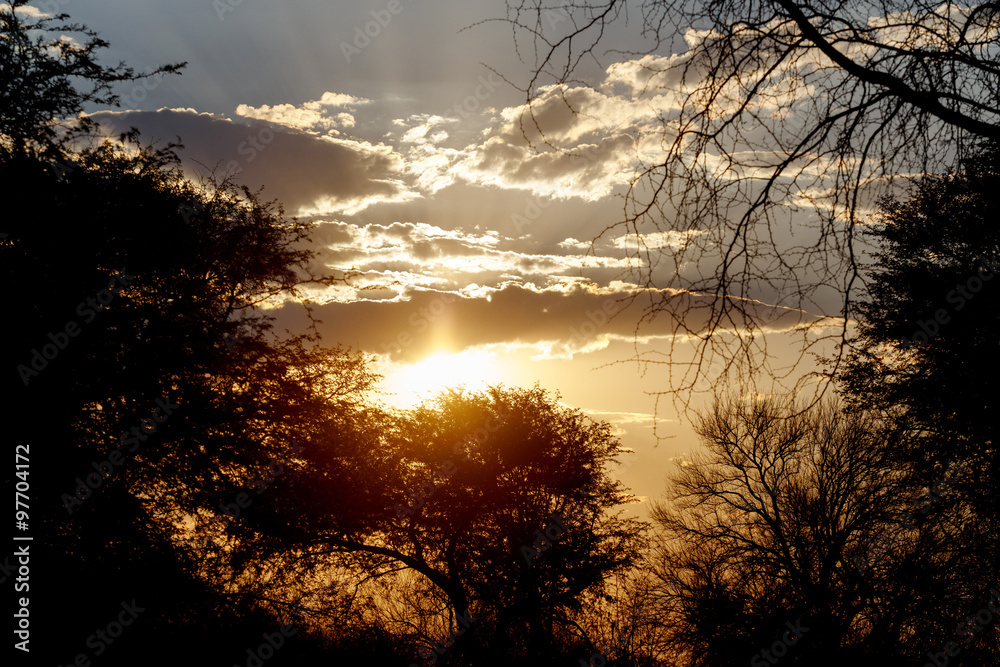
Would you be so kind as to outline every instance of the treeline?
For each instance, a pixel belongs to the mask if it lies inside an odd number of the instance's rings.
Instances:
[[[302,287],[349,280],[312,263],[308,223],[286,218],[278,205],[226,180],[194,183],[183,176],[173,147],[145,146],[135,132],[107,141],[79,113],[88,102],[114,104],[113,84],[176,71],[179,64],[145,75],[96,64],[103,42],[82,27],[2,9],[0,175],[8,201],[0,236],[0,264],[10,291],[2,344],[9,357],[3,385],[8,440],[30,454],[28,519],[32,553],[30,660],[62,664],[342,664],[707,666],[745,664],[995,664],[1000,655],[995,404],[998,235],[999,151],[989,144],[957,174],[925,178],[908,201],[884,201],[870,232],[881,249],[864,304],[829,399],[813,407],[785,397],[723,397],[696,421],[705,453],[679,467],[648,525],[622,511],[632,498],[613,474],[622,447],[607,424],[592,421],[539,388],[444,393],[436,402],[408,411],[391,411],[378,402],[378,379],[363,354],[323,344],[316,335],[278,336],[262,306],[302,297]]]

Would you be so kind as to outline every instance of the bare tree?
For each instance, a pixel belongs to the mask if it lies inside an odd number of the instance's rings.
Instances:
[[[670,352],[689,335],[700,340],[695,365],[679,365],[672,354],[637,355],[644,364],[666,364],[672,393],[693,389],[716,355],[719,384],[747,364],[781,374],[761,334],[778,328],[801,336],[801,355],[820,350],[823,342],[846,337],[850,302],[863,287],[855,229],[875,196],[891,188],[894,177],[937,171],[952,165],[977,140],[1000,137],[1000,67],[997,63],[1000,19],[995,1],[966,8],[923,0],[867,2],[784,0],[644,0],[641,4],[642,37],[650,40],[642,51],[612,53],[617,61],[628,56],[628,101],[648,101],[658,112],[659,136],[636,137],[636,173],[625,196],[622,218],[605,230],[635,236],[632,264],[648,301],[640,327],[658,317],[671,318],[676,334]],[[538,150],[572,152],[580,147],[558,141],[547,122],[555,99],[580,118],[589,113],[581,91],[608,93],[580,73],[593,62],[605,67],[598,48],[614,24],[628,19],[630,4],[620,0],[593,0],[551,5],[542,0],[510,0],[507,16],[523,59],[525,38],[532,47],[534,75],[525,88],[527,104],[520,120],[525,140]],[[686,234],[684,247],[664,249],[646,241],[656,232]]]
[[[787,664],[841,664],[847,659],[915,660],[955,639],[949,619],[960,620],[981,596],[975,555],[963,548],[963,520],[945,498],[937,502],[934,515],[910,510],[919,488],[893,458],[885,427],[861,413],[844,413],[828,402],[806,411],[789,400],[772,399],[719,401],[695,426],[709,452],[682,464],[672,483],[669,501],[656,505],[652,516],[661,529],[653,571],[659,579],[659,619],[666,625],[678,665],[741,665],[783,640]]]

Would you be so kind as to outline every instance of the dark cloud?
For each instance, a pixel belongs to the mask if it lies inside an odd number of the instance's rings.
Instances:
[[[598,294],[582,287],[576,287],[567,292],[553,290],[539,291],[515,285],[509,285],[485,298],[465,298],[448,292],[412,291],[409,301],[332,303],[314,307],[314,315],[324,322],[318,327],[325,340],[357,346],[369,352],[389,354],[396,360],[415,361],[437,350],[457,352],[469,346],[511,343],[531,343],[566,340],[589,333],[588,341],[599,335],[594,320],[601,322],[600,333],[630,332],[632,325],[622,319],[613,321],[607,315],[625,307],[615,302],[615,296]],[[301,306],[288,304],[279,311],[279,328],[300,329],[308,325]]]
[[[361,143],[336,142],[306,134],[288,131],[279,126],[256,121],[236,123],[212,115],[174,110],[162,110],[154,112],[99,112],[93,118],[116,134],[136,126],[147,140],[171,141],[179,136],[185,147],[179,152],[187,167],[203,171],[218,167],[220,173],[239,168],[238,181],[253,188],[265,185],[267,195],[278,199],[292,213],[323,198],[330,198],[345,204],[371,198],[391,199],[402,195],[402,187],[391,179],[398,179],[397,162],[392,156]]]
[[[323,321],[318,329],[328,343],[339,342],[373,353],[388,354],[393,360],[413,362],[438,351],[455,352],[479,345],[526,344],[549,350],[549,354],[564,354],[583,351],[609,336],[630,339],[637,334],[636,323],[645,308],[652,302],[664,305],[667,313],[685,310],[691,315],[684,323],[694,331],[704,328],[709,314],[707,297],[653,290],[613,292],[578,283],[567,288],[538,290],[512,283],[483,297],[467,298],[451,293],[426,290],[409,292],[409,301],[373,301],[337,302],[313,307],[314,316]],[[776,328],[792,326],[809,315],[745,301],[744,306]],[[289,304],[277,311],[279,329],[304,330],[308,323],[302,306]],[[647,323],[637,332],[642,336],[666,336],[674,334],[675,323],[670,316],[664,316]]]

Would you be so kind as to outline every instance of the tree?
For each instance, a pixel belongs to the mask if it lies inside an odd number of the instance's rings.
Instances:
[[[988,390],[994,383],[998,351],[995,341],[998,296],[993,282],[1000,260],[1000,235],[994,221],[994,211],[1000,203],[1000,153],[995,146],[966,162],[961,172],[922,178],[909,200],[884,199],[876,221],[866,229],[879,248],[869,273],[869,297],[857,305],[858,333],[850,342],[850,363],[842,381],[853,401],[888,412],[896,407],[900,423],[911,429],[926,431],[954,449],[948,454],[963,457],[975,452],[986,457],[996,441],[995,394]],[[978,458],[974,466],[986,473],[995,463]]]
[[[904,174],[939,172],[951,167],[979,139],[1000,137],[1000,69],[997,65],[1000,12],[993,1],[967,8],[933,2],[817,3],[800,0],[652,0],[641,3],[643,34],[650,46],[608,69],[607,87],[598,88],[580,80],[579,70],[600,58],[597,49],[613,25],[628,15],[624,0],[550,4],[537,0],[508,2],[508,18],[517,41],[526,36],[534,48],[533,76],[525,89],[527,103],[519,121],[526,140],[537,149],[579,153],[582,145],[604,141],[600,132],[587,133],[576,143],[559,139],[564,115],[577,113],[583,127],[599,123],[587,100],[613,96],[610,85],[625,86],[627,101],[655,106],[659,119],[634,139],[639,167],[626,195],[623,218],[605,230],[636,236],[632,260],[649,299],[644,321],[671,317],[676,333],[671,346],[692,336],[701,342],[694,370],[661,355],[641,357],[643,363],[668,365],[670,393],[689,390],[719,355],[725,380],[739,380],[747,363],[776,374],[762,333],[772,329],[798,331],[802,353],[847,336],[849,305],[861,289],[858,260],[863,253],[854,232],[867,206]],[[680,233],[685,243],[664,248],[652,237]],[[687,52],[661,55],[663,48],[675,51],[686,42]]]
[[[329,440],[314,443],[305,454],[309,464],[280,480],[278,488],[246,515],[245,530],[257,532],[258,543],[246,542],[250,559],[294,564],[308,570],[336,567],[341,579],[352,572],[357,588],[352,601],[378,590],[383,624],[395,608],[397,631],[416,632],[424,651],[451,636],[455,653],[488,664],[503,657],[540,660],[554,657],[562,644],[588,645],[572,618],[584,592],[601,586],[603,579],[630,566],[637,559],[641,523],[617,516],[612,510],[631,499],[607,471],[621,447],[606,424],[596,423],[556,403],[542,391],[493,388],[486,394],[445,393],[433,406],[420,407],[399,420],[373,421],[366,417],[329,424]]]
[[[31,581],[32,654],[57,663],[79,654],[98,619],[113,619],[124,599],[146,609],[141,623],[102,662],[131,665],[155,638],[162,662],[175,663],[190,641],[216,640],[203,658],[223,662],[273,626],[275,616],[255,601],[232,602],[222,595],[222,582],[203,577],[205,564],[179,542],[183,532],[222,502],[244,491],[247,481],[283,454],[296,434],[308,435],[316,413],[359,409],[376,379],[363,358],[345,349],[319,346],[314,335],[278,339],[264,307],[285,298],[301,298],[304,283],[329,285],[343,277],[311,274],[310,224],[285,218],[281,208],[228,181],[193,184],[183,176],[173,147],[142,146],[135,132],[120,137],[120,144],[101,140],[94,127],[78,120],[83,104],[112,102],[111,84],[134,79],[129,69],[99,67],[95,52],[106,45],[81,26],[87,45],[34,36],[76,27],[44,19],[23,22],[26,4],[0,9],[0,88],[3,92],[0,173],[8,198],[0,245],[0,274],[12,292],[0,341],[9,361],[0,380],[9,442],[24,447],[33,465],[17,479],[29,484],[33,566],[49,576]]]
[[[63,597],[96,581],[109,582],[92,602],[101,614],[105,603],[144,597],[157,600],[155,615],[174,632],[214,627],[200,616],[208,606],[213,624],[229,617],[212,581],[189,598],[179,594],[198,581],[201,564],[175,537],[186,522],[198,519],[245,490],[247,481],[284,454],[293,438],[308,435],[314,414],[341,404],[354,411],[374,382],[364,359],[346,350],[320,346],[312,336],[278,340],[258,304],[293,292],[308,264],[308,253],[297,248],[309,227],[287,221],[254,195],[225,186],[204,197],[160,165],[155,154],[124,155],[107,146],[75,157],[73,171],[56,181],[44,161],[0,167],[0,178],[31,206],[31,214],[9,219],[0,255],[6,285],[26,285],[26,293],[7,307],[12,326],[1,334],[9,361],[2,382],[11,441],[29,445],[34,459],[30,516],[40,551],[37,566],[53,574],[43,588]],[[71,650],[93,632],[91,615],[75,615],[70,626],[45,615],[60,613],[60,605],[39,594],[39,627],[64,627],[65,644],[52,642],[43,650]],[[197,210],[187,225],[181,205]],[[191,616],[198,609],[192,624],[168,625]]]
[[[676,665],[772,664],[769,656],[781,658],[782,664],[835,665],[850,661],[914,662],[956,638],[947,619],[960,620],[982,592],[969,584],[980,580],[967,574],[976,564],[975,556],[952,547],[962,539],[963,522],[946,495],[937,505],[938,521],[925,521],[923,512],[912,508],[920,488],[890,453],[899,443],[877,419],[859,412],[844,412],[829,402],[808,410],[785,398],[718,401],[695,425],[708,454],[683,463],[672,480],[668,501],[657,504],[652,515],[658,526],[656,574],[662,619],[675,652]]]
[[[186,63],[161,66],[146,74],[137,74],[122,62],[111,68],[98,63],[96,53],[110,45],[85,26],[67,22],[68,14],[49,16],[40,13],[25,0],[13,0],[0,11],[0,32],[5,36],[0,42],[0,99],[4,100],[0,112],[0,156],[36,155],[55,160],[64,159],[67,144],[75,138],[92,134],[96,127],[93,121],[79,113],[89,104],[118,106],[119,98],[113,90],[115,84],[180,72]]]
[[[958,489],[981,532],[967,547],[987,556],[982,576],[995,579],[1000,566],[995,537],[1000,527],[1000,458],[998,454],[996,371],[1000,364],[1000,352],[996,340],[1000,303],[995,277],[1000,268],[1000,235],[995,220],[1000,200],[1000,152],[994,142],[951,175],[923,177],[908,200],[884,199],[877,222],[867,228],[879,249],[870,272],[869,298],[857,305],[858,333],[848,344],[848,361],[841,383],[852,404],[880,411],[908,436],[910,447],[897,453],[929,485],[951,464],[959,461],[969,469]]]

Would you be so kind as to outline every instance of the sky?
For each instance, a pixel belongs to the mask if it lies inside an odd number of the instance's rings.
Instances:
[[[121,109],[91,109],[92,117],[114,133],[136,126],[147,140],[184,142],[180,154],[190,175],[227,174],[281,202],[287,214],[314,221],[315,270],[357,270],[349,286],[309,291],[324,339],[377,355],[389,403],[404,407],[446,384],[464,382],[473,390],[483,382],[542,387],[558,393],[562,402],[612,424],[633,454],[625,457],[620,477],[644,503],[663,495],[667,473],[699,448],[687,413],[658,395],[673,383],[664,365],[642,365],[638,359],[670,359],[681,368],[692,360],[696,342],[672,336],[668,317],[638,325],[647,304],[675,298],[664,280],[640,287],[637,271],[647,267],[634,238],[615,225],[622,217],[622,196],[641,162],[657,158],[662,131],[659,114],[677,102],[670,81],[652,87],[641,65],[683,55],[684,43],[668,45],[644,60],[602,50],[578,72],[591,85],[544,89],[535,109],[546,138],[521,127],[525,87],[533,71],[532,55],[521,41],[521,61],[509,26],[504,2],[354,1],[118,1],[44,0],[34,4],[47,12],[57,8],[98,31],[110,44],[104,62],[124,61],[140,72],[165,63],[188,62],[183,74],[121,87]],[[643,243],[660,257],[672,258],[698,231],[647,232]],[[635,20],[610,30],[602,49],[647,50]],[[279,330],[302,331],[309,325],[301,306],[289,303],[273,311]],[[776,331],[770,346],[781,362],[795,363],[794,344]],[[562,30],[566,21],[554,14],[551,28]]]

